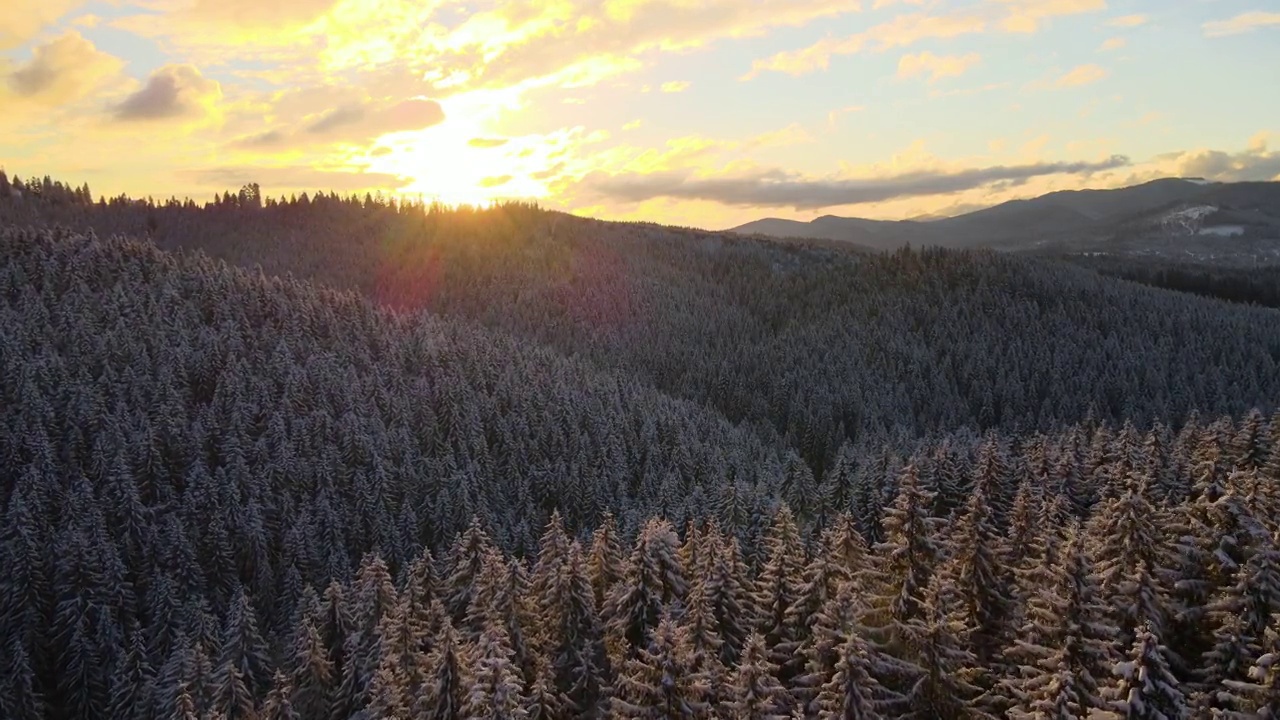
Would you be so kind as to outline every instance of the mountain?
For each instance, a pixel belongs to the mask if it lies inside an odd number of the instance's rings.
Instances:
[[[991,247],[1000,249],[1043,252],[1084,251],[1145,252],[1159,240],[1203,233],[1220,237],[1239,224],[1242,237],[1260,239],[1280,250],[1280,183],[1212,183],[1197,179],[1167,178],[1118,189],[1057,191],[1035,198],[1009,201],[992,207],[952,217],[890,221],[825,216],[806,222],[769,218],[734,227],[728,232],[785,237],[846,241],[882,250],[906,245],[956,247]],[[1195,207],[1213,208],[1194,230],[1184,231],[1185,224],[1165,221],[1173,213]],[[1233,255],[1256,257],[1257,247],[1217,250],[1216,260]],[[1127,239],[1141,242],[1121,245]]]

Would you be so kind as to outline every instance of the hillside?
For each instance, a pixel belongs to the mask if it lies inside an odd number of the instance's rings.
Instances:
[[[795,450],[819,476],[844,442],[867,448],[961,428],[1047,430],[1090,417],[1143,424],[1199,412],[1238,414],[1252,406],[1270,408],[1280,393],[1280,327],[1275,311],[1234,307],[1108,280],[1066,266],[983,251],[865,254],[643,225],[602,223],[513,205],[485,211],[415,211],[329,198],[257,208],[229,206],[199,208],[24,203],[0,208],[17,222],[58,222],[104,234],[149,232],[160,247],[196,249],[235,264],[359,291],[379,304],[466,320],[545,346],[721,414]],[[1125,313],[1098,313],[1099,307],[1126,307]]]
[[[1023,718],[1049,707],[1116,720],[1158,701],[1185,717],[1256,712],[1276,699],[1267,653],[1280,652],[1280,412],[1266,419],[1280,393],[1280,313],[1143,287],[1058,263],[977,249],[873,253],[561,216],[526,205],[450,210],[329,196],[263,204],[227,198],[215,205],[88,202],[53,185],[42,196],[0,199],[0,635],[0,717],[149,719],[648,718],[664,707],[677,717],[735,720],[746,717]],[[1135,681],[1156,676],[1160,694]]]
[[[930,220],[884,221],[826,216],[805,222],[769,218],[730,229],[739,234],[845,241],[878,249],[891,249],[902,246],[984,247],[1039,253],[1105,253],[1128,256],[1147,256],[1227,264],[1251,264],[1280,261],[1280,183],[1216,183],[1170,178],[1119,189],[1060,191],[1025,200],[1016,200],[957,216]]]

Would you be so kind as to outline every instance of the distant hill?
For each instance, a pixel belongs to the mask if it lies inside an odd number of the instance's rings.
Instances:
[[[1005,250],[1055,252],[1177,253],[1242,259],[1274,254],[1280,261],[1280,182],[1216,183],[1197,179],[1167,178],[1119,189],[1058,191],[1035,198],[1011,201],[954,217],[885,221],[825,215],[808,222],[768,218],[732,228],[730,232],[778,237],[809,238],[844,241],[882,250],[909,244],[950,247],[991,247]],[[1209,239],[1219,240],[1212,253],[1198,246]]]

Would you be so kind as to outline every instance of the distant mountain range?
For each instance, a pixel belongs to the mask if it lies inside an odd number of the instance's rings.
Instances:
[[[1006,250],[1054,253],[1085,253],[1148,254],[1248,262],[1280,262],[1280,182],[1216,183],[1193,178],[1166,178],[1120,189],[1060,191],[1029,199],[1011,201],[954,217],[889,221],[827,215],[808,222],[767,218],[733,228],[729,232],[787,238],[805,238],[841,241],[880,251],[904,246],[989,247]]]

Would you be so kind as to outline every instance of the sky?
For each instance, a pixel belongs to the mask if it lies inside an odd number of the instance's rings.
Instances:
[[[89,183],[94,194],[206,198],[253,181],[274,197],[305,191],[375,192],[467,204],[519,198],[583,215],[720,229],[768,216],[806,220],[829,214],[892,219],[953,214],[1054,190],[1125,186],[1168,175],[1228,181],[1280,179],[1280,0],[123,0],[3,0],[0,4],[0,165],[10,174]]]

